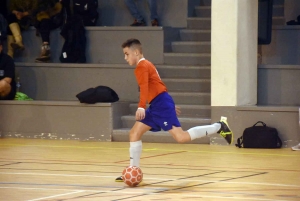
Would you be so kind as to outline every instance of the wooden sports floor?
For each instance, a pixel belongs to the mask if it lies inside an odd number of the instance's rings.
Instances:
[[[165,200],[169,201],[178,200],[215,200],[220,201],[235,200],[266,201],[300,201],[300,151],[293,151],[287,148],[269,150],[257,149],[240,149],[233,146],[202,145],[188,144],[167,144],[143,143],[143,150],[141,162],[141,168],[144,174],[144,181],[137,187],[128,187],[122,182],[113,181],[129,163],[128,143],[110,142],[91,142],[26,139],[11,139],[5,138],[0,140],[0,201],[36,201],[40,200],[49,201],[104,201],[117,200],[142,201],[146,200],[160,201]]]

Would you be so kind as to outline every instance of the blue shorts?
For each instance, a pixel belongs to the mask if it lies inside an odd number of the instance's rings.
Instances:
[[[162,92],[164,93],[159,94],[156,98],[152,100],[148,109],[146,110],[144,119],[139,122],[141,122],[151,127],[150,131],[157,132],[161,130],[162,129],[165,131],[171,130],[173,126],[177,127],[181,127],[180,123],[177,117],[175,108],[175,104],[172,98],[167,92]]]

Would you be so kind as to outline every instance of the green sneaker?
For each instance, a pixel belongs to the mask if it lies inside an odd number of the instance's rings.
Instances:
[[[123,182],[123,180],[122,176],[120,176],[116,178],[115,181],[116,182]]]
[[[227,117],[224,117],[222,116],[220,121],[218,123],[222,124],[220,129],[217,133],[218,133],[223,137],[224,137],[228,144],[232,144],[233,142],[233,133],[229,127],[228,123],[227,122]]]

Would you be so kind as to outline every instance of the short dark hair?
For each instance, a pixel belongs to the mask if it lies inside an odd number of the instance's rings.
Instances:
[[[138,39],[132,38],[127,40],[122,44],[122,48],[126,48],[126,47],[130,48],[133,47],[139,50],[141,54],[142,52],[142,47],[141,43]]]
[[[130,47],[134,45],[141,45],[140,41],[138,39],[132,38],[130,39],[129,39],[122,44],[122,48]]]
[[[0,39],[0,45],[3,45],[3,41],[4,40]]]

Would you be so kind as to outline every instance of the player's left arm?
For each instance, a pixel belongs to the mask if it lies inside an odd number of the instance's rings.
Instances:
[[[180,107],[175,105],[176,116],[177,115],[178,117],[181,113]]]

